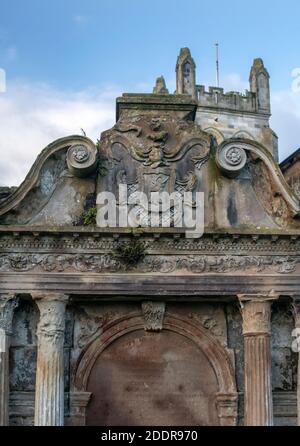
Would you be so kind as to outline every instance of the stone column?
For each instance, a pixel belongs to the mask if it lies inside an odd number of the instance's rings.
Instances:
[[[64,345],[65,323],[65,311],[68,298],[66,295],[49,293],[45,294],[40,294],[36,293],[32,296],[35,300],[40,312],[40,317],[37,332],[37,341],[38,345],[35,399],[35,426],[63,426],[64,422]]]
[[[245,384],[244,397],[244,422],[245,426],[273,426],[273,409],[272,394],[271,371],[271,349],[270,344],[271,322],[271,311],[272,299],[260,297],[239,296],[242,311],[243,323],[244,349],[244,380]]]
[[[0,426],[9,426],[9,357],[10,337],[12,333],[12,323],[14,311],[18,304],[18,300],[14,294],[0,294]]]
[[[300,344],[300,295],[298,296],[294,296],[293,299],[293,309],[295,320],[295,335],[296,339],[295,344],[297,344],[293,350],[297,351],[298,353],[298,365],[297,386],[297,408],[298,422],[298,426],[300,426],[300,348],[299,350]]]

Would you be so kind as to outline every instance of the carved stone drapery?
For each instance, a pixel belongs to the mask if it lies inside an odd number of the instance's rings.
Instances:
[[[48,294],[34,293],[32,297],[35,299],[40,312],[40,318],[37,333],[38,344],[37,365],[36,384],[35,407],[35,426],[63,426],[64,422],[64,360],[63,353],[65,326],[65,310],[68,299],[68,296],[61,294]]]
[[[273,426],[273,407],[272,396],[271,373],[271,354],[270,343],[271,321],[271,304],[275,296],[239,296],[242,311],[243,323],[244,347],[244,356],[245,367],[244,371],[245,387],[245,403],[244,424],[247,426]]]
[[[293,310],[295,321],[295,325],[298,349],[298,366],[297,385],[297,406],[298,422],[298,426],[300,426],[300,353],[299,349],[300,329],[300,294],[297,296],[293,296],[292,307],[293,305]]]
[[[4,295],[0,295],[0,426],[5,426],[9,425],[9,356],[10,336],[12,333],[12,323],[14,311],[18,304],[18,300],[14,294],[6,294]]]
[[[148,301],[142,303],[142,309],[144,320],[144,327],[145,331],[160,332],[163,328],[163,323],[165,311],[165,303],[161,302],[152,302]]]

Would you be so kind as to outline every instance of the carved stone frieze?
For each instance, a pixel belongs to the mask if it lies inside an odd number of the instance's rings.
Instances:
[[[39,271],[49,273],[56,273],[71,272],[84,273],[88,272],[95,273],[120,273],[130,271],[134,272],[167,274],[174,273],[178,271],[185,271],[191,274],[225,274],[243,272],[289,274],[297,272],[300,261],[300,257],[294,256],[237,256],[223,255],[219,256],[199,255],[146,255],[143,260],[134,266],[128,265],[116,258],[111,254],[29,254],[22,253],[18,254],[4,254],[0,255],[0,272],[16,272]]]

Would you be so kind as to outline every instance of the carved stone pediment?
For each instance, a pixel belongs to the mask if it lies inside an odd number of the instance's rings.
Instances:
[[[112,129],[103,133],[100,142],[100,158],[107,173],[104,177],[99,174],[98,183],[98,192],[109,191],[119,197],[119,184],[127,185],[127,196],[141,192],[145,194],[150,202],[152,192],[166,192],[170,194],[175,193],[179,198],[186,192],[204,191],[206,178],[203,172],[210,156],[211,144],[211,136],[205,133],[193,121],[195,106],[191,98],[169,96],[173,99],[171,105],[168,98],[158,99],[153,103],[153,95],[149,95],[137,109],[135,102],[140,96],[126,98],[126,104],[121,97],[121,110],[119,120]],[[141,214],[144,209],[138,209],[137,213]]]

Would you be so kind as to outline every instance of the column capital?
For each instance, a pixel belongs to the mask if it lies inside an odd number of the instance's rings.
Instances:
[[[56,301],[63,302],[67,303],[69,300],[69,295],[63,293],[59,293],[42,291],[32,291],[31,294],[32,299],[38,303],[38,301],[43,301],[54,302]]]
[[[257,293],[253,294],[249,293],[245,294],[241,294],[237,295],[239,301],[241,305],[245,302],[250,302],[248,301],[255,302],[262,302],[271,301],[271,302],[279,299],[280,295],[273,290],[272,290],[268,293]]]
[[[243,321],[243,335],[252,335],[265,334],[270,335],[271,329],[271,306],[273,301],[277,299],[280,296],[269,293],[271,294],[265,296],[259,295],[240,295],[238,296],[240,304]]]
[[[68,302],[68,296],[63,294],[49,293],[33,293],[32,296],[36,303],[39,309],[40,313],[40,318],[37,331],[38,338],[40,341],[43,337],[52,338],[53,342],[60,342],[60,340],[63,340],[65,328],[65,314],[66,306]]]
[[[19,300],[14,293],[10,293],[6,294],[0,294],[0,330],[3,330],[7,335],[11,335],[12,333],[12,323],[13,319],[14,311],[17,307],[19,304]]]

